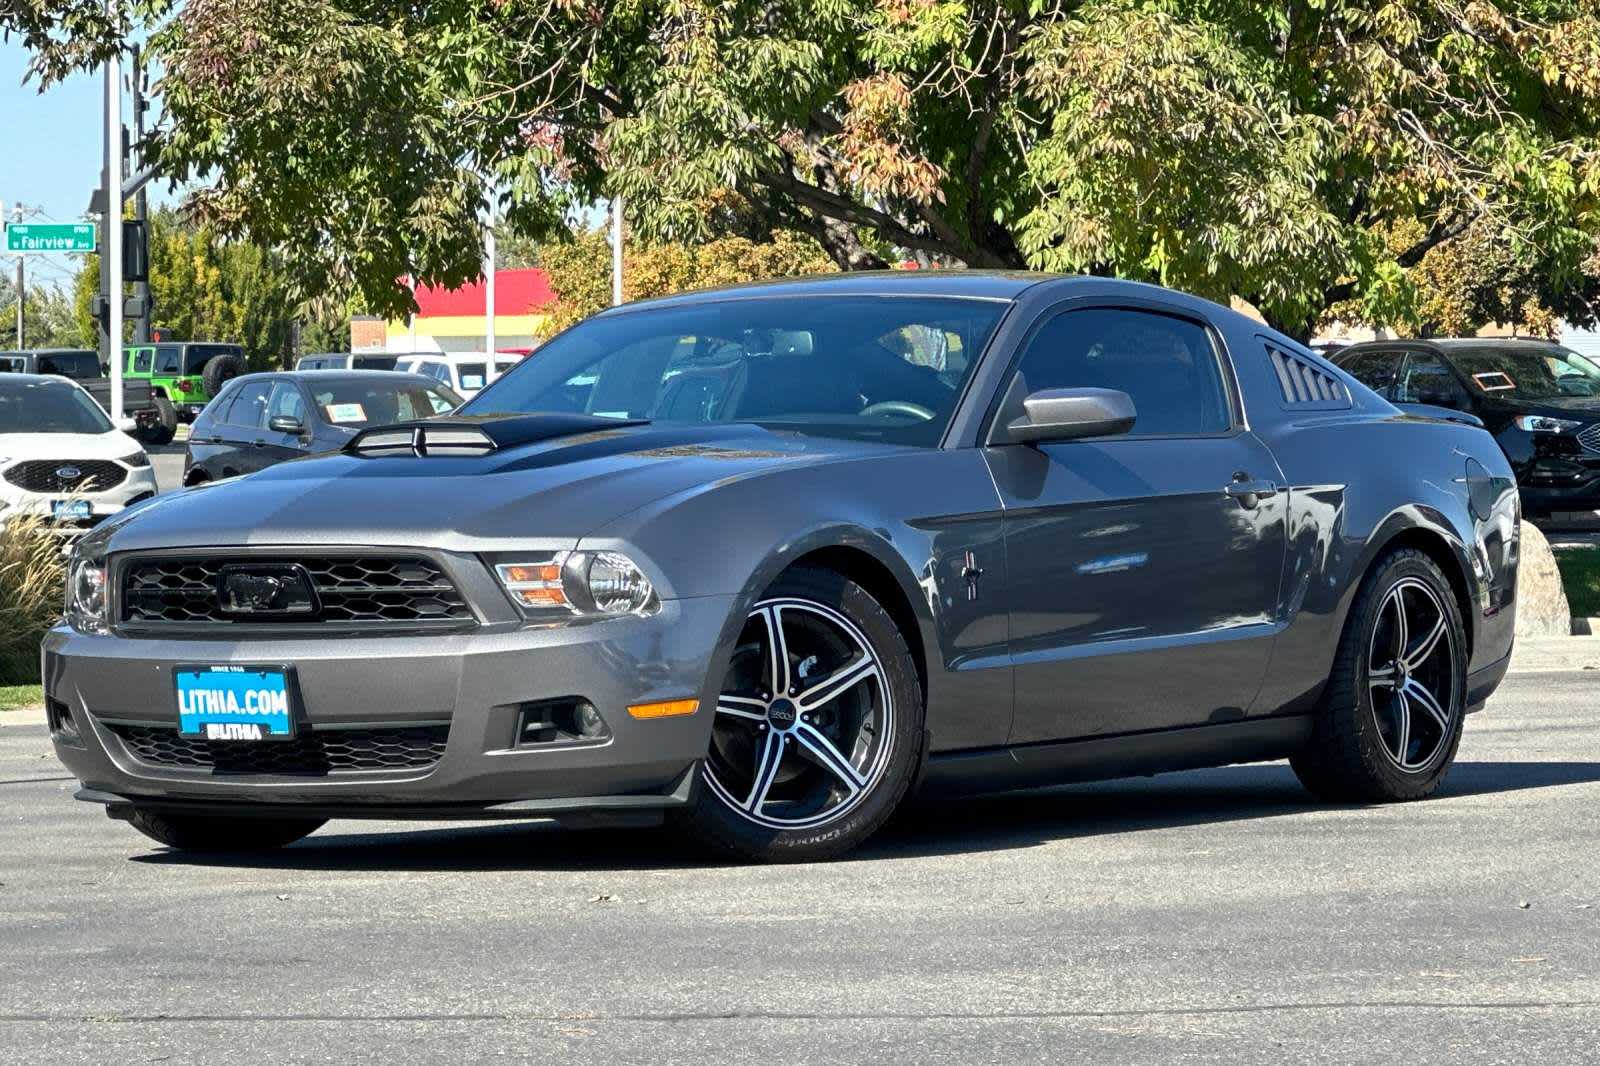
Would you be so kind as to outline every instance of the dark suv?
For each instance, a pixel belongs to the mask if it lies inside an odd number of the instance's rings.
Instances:
[[[1367,342],[1343,349],[1331,358],[1335,363],[1394,404],[1426,404],[1473,414],[1495,436],[1514,469],[1526,514],[1600,509],[1600,364],[1550,341],[1495,338],[1450,339]]]

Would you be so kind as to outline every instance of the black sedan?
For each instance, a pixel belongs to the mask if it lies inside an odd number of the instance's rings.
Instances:
[[[836,856],[874,833],[911,791],[998,789],[1286,757],[1314,795],[1346,802],[1426,797],[1451,766],[1466,718],[1499,684],[1512,647],[1519,527],[1508,461],[1481,428],[1403,413],[1307,349],[1222,306],[1170,291],[1106,279],[932,272],[847,275],[692,294],[612,308],[562,333],[451,416],[362,431],[339,452],[163,497],[85,537],[72,562],[70,617],[45,640],[45,687],[58,756],[86,785],[79,795],[172,847],[233,849],[288,844],[331,818],[548,818],[581,826],[675,820],[701,841],[758,860]]]
[[[447,387],[420,375],[383,371],[312,370],[248,375],[234,379],[205,407],[193,425],[186,450],[184,480],[185,486],[255,472],[280,461],[340,449],[358,432],[370,426],[431,417],[455,410],[463,400]]]
[[[1548,341],[1525,339],[1463,338],[1363,343],[1339,350],[1333,361],[1383,397],[1397,404],[1422,404],[1463,412],[1476,418],[1495,436],[1515,472],[1526,514],[1600,509],[1600,367],[1580,354]]]

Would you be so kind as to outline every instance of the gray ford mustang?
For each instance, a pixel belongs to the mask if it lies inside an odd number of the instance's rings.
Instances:
[[[83,537],[71,562],[67,618],[43,644],[48,715],[57,755],[83,783],[79,795],[171,847],[228,850],[282,846],[334,818],[544,818],[579,825],[674,821],[714,847],[759,860],[833,857],[873,834],[912,791],[989,790],[1287,757],[1311,793],[1335,801],[1406,800],[1430,794],[1453,760],[1465,719],[1501,681],[1512,647],[1520,502],[1504,455],[1483,429],[1394,407],[1298,343],[1213,303],[1152,287],[1088,278],[934,272],[843,276],[693,294],[612,309],[562,334],[451,417],[365,431],[341,451],[160,498]]]

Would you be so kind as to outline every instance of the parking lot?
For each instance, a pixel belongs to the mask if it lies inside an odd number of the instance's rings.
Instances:
[[[953,803],[928,804],[844,862],[795,868],[709,864],[660,831],[579,834],[538,826],[333,825],[274,857],[191,858],[164,852],[96,808],[75,802],[36,712],[0,715],[0,787],[7,830],[0,845],[0,1058],[14,1062],[284,1062],[510,1058],[608,1063],[865,1061],[893,1050],[900,1061],[1390,1061],[1512,1062],[1584,1060],[1600,1023],[1600,899],[1592,858],[1600,844],[1600,730],[1594,725],[1593,672],[1519,670],[1468,727],[1459,762],[1434,801],[1385,808],[1314,808],[1284,765],[1251,766]],[[1582,661],[1528,648],[1521,664],[1582,666]]]

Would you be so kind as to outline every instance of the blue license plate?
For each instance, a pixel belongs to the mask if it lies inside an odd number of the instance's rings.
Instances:
[[[286,667],[225,666],[178,666],[175,671],[180,735],[212,740],[249,742],[289,738],[295,734],[290,699],[289,675]]]
[[[90,502],[86,500],[57,500],[52,502],[53,517],[57,519],[86,519],[92,516],[92,508]]]

